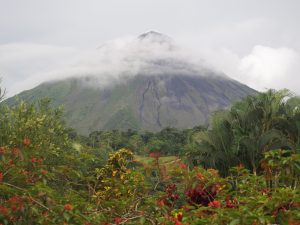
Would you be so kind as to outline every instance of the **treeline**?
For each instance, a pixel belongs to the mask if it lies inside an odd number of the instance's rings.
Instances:
[[[87,136],[82,136],[77,134],[74,130],[70,130],[69,135],[73,140],[77,140],[83,144],[93,148],[96,148],[108,151],[115,151],[122,148],[127,148],[131,150],[136,154],[143,155],[148,155],[152,152],[159,152],[163,155],[184,155],[186,152],[197,144],[193,136],[201,131],[205,131],[207,129],[203,126],[197,126],[190,129],[185,129],[181,130],[176,128],[165,128],[158,132],[145,132],[141,133],[137,131],[131,130],[123,131],[119,130],[105,131],[95,131],[91,133]]]

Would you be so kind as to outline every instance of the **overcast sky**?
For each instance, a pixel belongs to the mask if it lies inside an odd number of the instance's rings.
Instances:
[[[59,71],[88,55],[98,47],[112,40],[122,42],[150,30],[154,30],[172,37],[174,41],[190,51],[192,56],[204,59],[209,65],[246,84],[259,90],[263,90],[267,88],[288,88],[300,95],[300,24],[300,0],[147,0],[11,0],[0,0],[0,77],[2,77],[2,85],[8,90],[8,96],[33,87],[39,83],[53,78],[53,71]]]

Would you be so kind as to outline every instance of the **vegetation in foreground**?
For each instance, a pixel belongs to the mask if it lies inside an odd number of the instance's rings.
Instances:
[[[122,143],[118,138],[130,132],[97,132],[87,138],[79,137],[64,126],[61,109],[51,109],[47,98],[35,104],[21,103],[13,107],[1,105],[0,124],[0,224],[46,224],[96,224],[163,224],[167,225],[194,224],[289,224],[300,224],[300,158],[299,149],[300,127],[300,106],[298,98],[288,98],[288,91],[268,91],[235,104],[229,111],[216,113],[212,119],[211,129],[197,128],[183,131],[169,130],[170,132],[163,131],[166,136],[159,134],[142,134],[134,133]],[[170,148],[163,150],[162,146],[177,145],[175,152]],[[103,134],[109,134],[105,140]]]

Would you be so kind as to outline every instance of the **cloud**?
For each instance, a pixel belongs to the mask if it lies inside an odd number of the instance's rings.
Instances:
[[[141,74],[155,75],[166,74],[179,73],[183,74],[192,73],[201,69],[190,54],[174,44],[172,39],[164,35],[154,32],[137,38],[129,36],[113,40],[106,43],[96,49],[82,51],[74,49],[30,44],[13,44],[0,46],[0,68],[2,76],[8,88],[9,96],[14,94],[21,90],[32,88],[38,84],[46,81],[64,79],[72,77],[83,78],[87,76],[95,78],[87,84],[97,87],[102,87],[117,82],[122,82],[124,78]]]
[[[278,49],[262,46],[255,46],[252,51],[249,55],[242,58],[240,62],[239,69],[243,75],[246,83],[261,90],[268,88],[273,88],[277,89],[288,88],[300,93],[300,88],[298,85],[300,82],[300,78],[298,74],[300,70],[300,57],[298,53],[292,49],[286,48],[276,48]]]
[[[74,56],[77,54],[78,50],[71,48],[54,46],[34,44],[30,43],[14,43],[8,44],[0,45],[0,77],[2,77],[2,84],[8,91],[8,97],[22,90],[34,87],[41,82],[45,81],[50,78],[42,75],[50,70],[53,70],[53,68],[62,68],[72,61]],[[30,80],[30,83],[27,81]]]
[[[218,70],[223,72],[229,76],[251,87],[260,91],[264,91],[267,89],[280,89],[287,88],[300,95],[300,78],[299,74],[300,68],[300,54],[293,49],[285,47],[277,48],[268,47],[268,46],[257,45],[253,47],[250,53],[243,56],[241,56],[234,52],[226,48],[213,51],[209,50],[201,54],[205,58],[208,65]]]
[[[138,37],[128,36],[107,42],[95,49],[89,50],[82,50],[63,47],[19,43],[4,45],[0,45],[0,75],[3,79],[3,84],[8,90],[8,97],[20,91],[32,88],[42,82],[73,77],[82,78],[89,76],[95,78],[91,80],[82,79],[90,86],[101,87],[126,80],[125,78],[140,74],[152,74],[156,75],[168,73],[193,74],[205,74],[205,68],[210,68],[215,71],[220,71],[233,78],[258,90],[264,90],[268,88],[273,88],[277,89],[288,88],[299,94],[300,92],[298,73],[300,69],[300,56],[298,52],[288,47],[274,48],[260,45],[254,46],[250,52],[242,56],[227,48],[205,48],[200,52],[179,46],[169,37],[155,33],[150,33],[150,35]]]
[[[90,76],[95,78],[93,81],[96,87],[100,87],[117,82],[122,82],[126,77],[130,77],[141,74],[156,75],[177,73],[184,74],[190,74],[204,69],[193,58],[191,54],[175,44],[172,39],[167,36],[154,32],[150,32],[137,38],[131,36],[114,40],[106,43],[95,50],[87,52],[71,65],[63,70],[55,71],[51,72],[53,77],[61,78]]]

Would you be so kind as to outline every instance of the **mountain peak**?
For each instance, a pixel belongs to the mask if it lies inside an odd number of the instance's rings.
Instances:
[[[164,43],[168,43],[172,42],[172,39],[168,36],[164,34],[154,31],[149,31],[147,32],[142,34],[138,36],[138,39],[141,40],[149,40],[155,42]]]
[[[151,30],[151,31],[146,32],[140,35],[139,34],[139,38],[144,38],[154,36],[160,36],[158,37],[167,36],[159,32]]]

